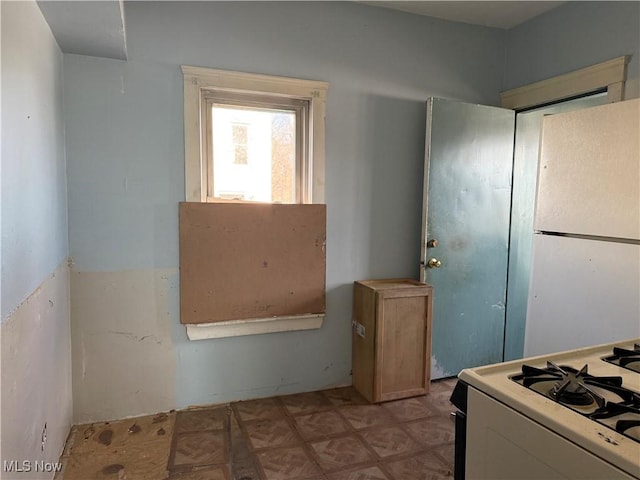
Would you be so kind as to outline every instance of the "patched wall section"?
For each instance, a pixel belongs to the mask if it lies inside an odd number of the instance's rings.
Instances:
[[[71,302],[73,361],[73,384],[75,407],[75,423],[118,419],[140,414],[164,411],[175,408],[175,356],[171,334],[172,322],[176,318],[168,299],[177,294],[177,269],[147,269],[112,272],[80,272],[71,270]]]
[[[22,462],[29,461],[34,469],[28,476],[24,473],[3,472],[2,479],[22,478],[37,479],[51,478],[51,473],[35,471],[35,462],[47,462],[52,464],[58,461],[72,422],[71,353],[69,315],[69,269],[66,260],[41,286],[2,323],[1,331],[2,434],[2,461],[7,462],[18,461],[23,469]]]

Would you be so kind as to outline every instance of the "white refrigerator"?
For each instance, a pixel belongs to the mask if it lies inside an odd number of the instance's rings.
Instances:
[[[531,273],[525,335],[525,357],[632,338],[640,335],[640,101],[637,99],[545,117],[542,126],[534,225]]]

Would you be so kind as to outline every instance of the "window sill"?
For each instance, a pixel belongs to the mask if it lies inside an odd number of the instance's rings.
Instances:
[[[303,330],[318,329],[322,326],[325,314],[305,314],[300,315],[238,320],[201,324],[187,324],[186,328],[187,335],[190,341],[209,339],[271,333]]]

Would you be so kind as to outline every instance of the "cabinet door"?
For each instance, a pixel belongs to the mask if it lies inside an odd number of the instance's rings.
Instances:
[[[377,346],[375,398],[379,401],[384,401],[427,393],[429,384],[430,333],[429,328],[429,320],[431,312],[431,295],[413,295],[405,291],[384,291],[377,294],[377,310],[378,326],[376,334],[376,348]]]

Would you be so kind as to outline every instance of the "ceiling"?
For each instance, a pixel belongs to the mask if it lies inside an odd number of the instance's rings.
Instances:
[[[124,5],[122,0],[77,1],[73,0],[60,1],[56,0],[36,0],[60,48],[64,53],[68,53],[126,60],[127,56],[124,14]]]
[[[36,0],[63,53],[70,53],[126,60],[127,54],[125,20],[125,3],[121,0],[82,1],[74,0],[59,1],[53,0]],[[370,1],[358,2],[378,7],[387,8],[414,14],[433,17],[465,23],[505,29],[509,29],[566,2],[558,1],[450,1]]]
[[[562,1],[464,1],[450,0],[448,1],[365,1],[360,3],[398,10],[410,13],[464,23],[506,29],[512,28],[543,13],[555,8],[566,2]]]

